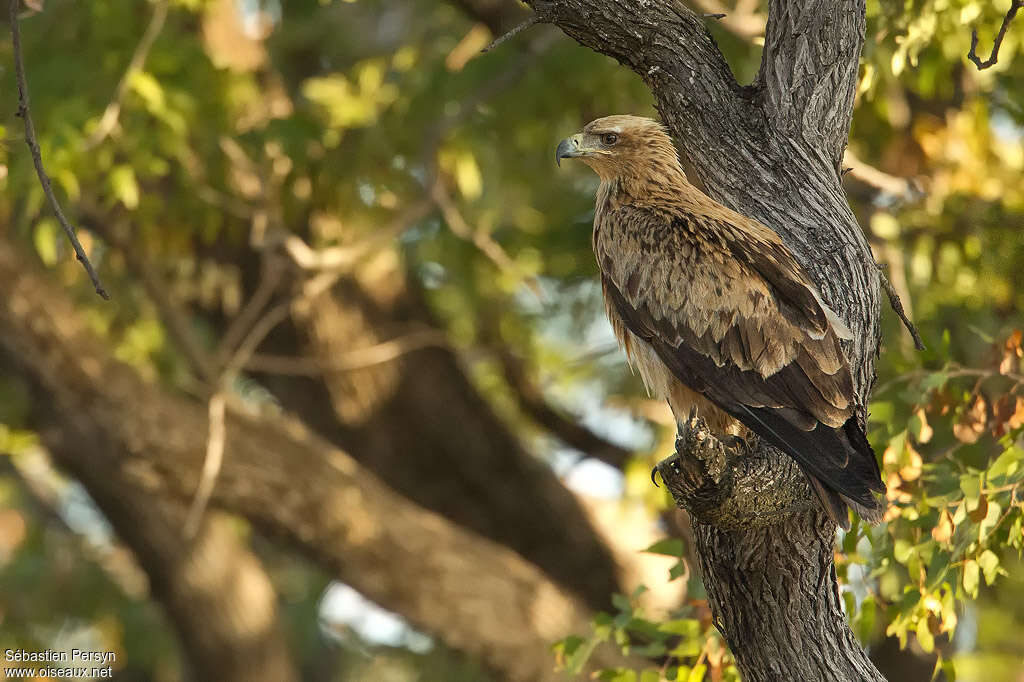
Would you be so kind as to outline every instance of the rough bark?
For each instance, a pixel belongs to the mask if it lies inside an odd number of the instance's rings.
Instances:
[[[224,462],[210,504],[248,519],[258,530],[290,544],[377,603],[404,615],[412,624],[477,658],[509,680],[558,680],[546,651],[552,641],[568,633],[585,631],[592,613],[532,564],[509,549],[466,530],[398,495],[346,454],[287,417],[270,414],[255,416],[231,409],[228,416]],[[187,504],[196,489],[206,446],[207,412],[202,406],[144,381],[132,369],[116,361],[87,330],[71,301],[25,263],[6,241],[0,239],[0,280],[5,281],[5,304],[0,307],[0,362],[28,382],[35,394],[31,416],[46,443],[114,518],[159,515],[171,525],[176,517],[164,501]],[[145,547],[151,538],[132,535],[124,538],[133,546]],[[492,485],[501,487],[501,471],[493,474]]]
[[[877,270],[865,239],[841,188],[839,163],[847,140],[865,24],[863,0],[772,0],[761,69],[752,86],[738,85],[700,17],[673,0],[533,0],[528,3],[543,21],[554,23],[582,44],[610,56],[637,72],[651,89],[663,119],[675,136],[683,156],[711,196],[775,229],[820,286],[824,297],[854,331],[855,341],[846,344],[863,419],[879,340],[879,291]],[[680,506],[690,510],[710,602],[746,680],[882,680],[857,643],[840,609],[832,556],[835,528],[817,507],[801,472],[787,456],[758,442],[724,446],[698,421],[679,435],[676,455],[658,466]]]

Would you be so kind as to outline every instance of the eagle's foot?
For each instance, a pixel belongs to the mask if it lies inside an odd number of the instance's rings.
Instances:
[[[686,453],[701,461],[704,475],[712,480],[715,484],[719,483],[731,457],[741,454],[747,447],[746,441],[741,437],[729,434],[720,435],[712,433],[706,421],[698,415],[694,407],[685,422],[679,423],[675,449],[678,454]]]
[[[733,467],[731,463],[746,447],[742,439],[729,435],[717,435],[711,431],[706,421],[692,411],[687,420],[680,423],[676,443],[676,453],[658,464],[652,474],[652,480],[659,474],[678,504],[699,516],[718,508],[731,496],[733,488]]]

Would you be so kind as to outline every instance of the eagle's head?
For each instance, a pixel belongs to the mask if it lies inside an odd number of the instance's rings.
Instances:
[[[673,143],[662,124],[649,118],[627,115],[614,115],[597,119],[587,124],[581,132],[564,139],[559,144],[556,151],[556,163],[565,158],[579,158],[596,172],[605,181],[625,176],[668,175],[672,172],[682,172]]]

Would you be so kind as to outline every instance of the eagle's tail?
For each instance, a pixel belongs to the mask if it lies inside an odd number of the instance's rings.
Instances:
[[[852,509],[865,520],[871,523],[879,523],[885,511],[884,485],[875,454],[855,418],[851,417],[841,428],[832,428],[820,423],[811,431],[805,431],[769,408],[744,408],[752,420],[743,420],[764,438],[794,458],[809,479],[826,512],[838,525],[848,530],[850,525],[847,507]]]
[[[835,429],[819,424],[812,433],[818,435],[818,441],[839,441],[822,446],[834,448],[838,445],[846,455],[846,467],[837,467],[832,462],[832,458],[817,456],[814,468],[803,465],[803,458],[797,458],[810,481],[827,514],[844,530],[849,530],[850,524],[847,506],[869,523],[876,524],[881,521],[885,511],[885,486],[881,479],[881,475],[875,454],[855,418],[851,417],[841,429]]]

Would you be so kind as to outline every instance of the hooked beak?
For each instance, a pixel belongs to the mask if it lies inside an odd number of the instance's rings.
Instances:
[[[581,143],[582,135],[578,134],[564,139],[560,142],[556,149],[556,163],[560,168],[560,161],[564,158],[576,158],[584,155],[585,151],[581,147]]]

